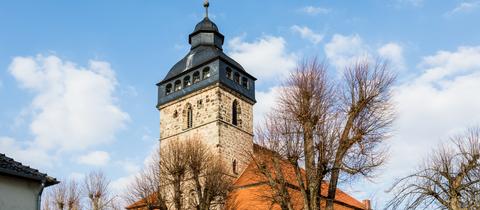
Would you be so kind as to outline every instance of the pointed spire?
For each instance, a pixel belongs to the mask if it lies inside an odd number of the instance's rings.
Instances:
[[[205,8],[206,14],[205,12],[205,17],[208,18],[208,13],[209,1],[207,0],[205,0],[203,5]]]

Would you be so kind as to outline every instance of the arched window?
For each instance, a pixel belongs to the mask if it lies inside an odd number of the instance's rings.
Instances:
[[[233,79],[236,83],[240,83],[240,77],[239,73],[235,72],[233,78]]]
[[[232,69],[229,67],[227,67],[226,70],[226,78],[231,79],[232,79]]]
[[[183,82],[184,87],[187,87],[191,85],[191,81],[190,76],[188,76],[188,75],[184,77]]]
[[[242,77],[242,83],[241,83],[244,88],[248,89],[249,87],[248,79],[246,77]]]
[[[200,81],[200,75],[199,71],[195,71],[197,72],[194,72],[193,77],[193,82],[194,84]]]
[[[203,69],[202,72],[202,79],[205,79],[210,77],[210,69],[211,68],[207,67]]]
[[[232,170],[234,174],[238,174],[237,169],[237,161],[235,160],[233,160],[232,165]]]
[[[237,100],[234,100],[232,106],[232,124],[236,126],[238,125],[238,104]]]
[[[186,109],[186,117],[185,115],[186,124],[185,124],[187,129],[190,128],[192,128],[193,124],[193,113],[192,106],[189,104],[187,104]]]
[[[172,84],[167,84],[165,90],[165,94],[167,95],[171,93],[172,91]]]
[[[174,84],[174,91],[178,91],[182,89],[181,81],[180,80],[176,80]]]

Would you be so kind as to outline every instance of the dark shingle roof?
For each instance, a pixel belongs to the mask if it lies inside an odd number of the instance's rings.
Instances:
[[[219,32],[217,25],[211,21],[208,17],[205,17],[203,20],[196,25],[193,33],[195,33],[201,31]]]
[[[23,163],[18,162],[13,159],[8,157],[4,154],[0,153],[0,174],[2,174],[19,177],[34,180],[40,181],[44,181],[45,182],[45,186],[48,186],[53,185],[59,183],[55,178],[51,177],[46,174],[40,172],[36,169],[31,168],[28,166],[21,164]]]
[[[245,72],[244,68],[237,62],[228,56],[221,50],[217,48],[210,46],[201,46],[191,50],[187,55],[173,66],[169,71],[165,77],[161,82],[162,83],[168,81],[173,78],[179,75],[183,72],[192,69],[216,58],[222,58],[228,62],[241,72]]]

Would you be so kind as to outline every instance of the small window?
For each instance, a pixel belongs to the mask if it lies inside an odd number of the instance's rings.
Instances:
[[[234,174],[238,174],[237,169],[237,161],[235,160],[233,160],[232,165],[232,170]]]
[[[187,114],[186,118],[187,122],[185,123],[187,123],[186,127],[188,128],[186,129],[191,128],[192,128],[193,122],[193,112],[192,108],[190,104],[188,104],[187,109]]]
[[[228,67],[226,69],[226,78],[231,79],[232,79],[232,69]]]
[[[249,87],[248,79],[246,77],[242,77],[242,83],[241,83],[244,88],[248,89]]]
[[[194,84],[200,81],[200,75],[199,71],[196,71],[193,75],[193,82]]]
[[[185,76],[183,80],[183,83],[184,87],[187,87],[191,85],[191,81],[190,76]]]
[[[211,68],[207,67],[203,69],[202,72],[202,79],[205,79],[210,77],[210,69]]]
[[[201,109],[202,107],[203,109],[203,103],[202,99],[198,99],[200,100],[197,100],[197,108]]]
[[[240,77],[239,73],[235,72],[234,75],[233,79],[236,83],[240,83]]]
[[[174,84],[174,91],[178,91],[182,89],[181,81],[180,80],[176,80]]]
[[[236,126],[238,125],[238,109],[237,111],[238,104],[237,100],[234,100],[232,106],[232,124]]]
[[[173,114],[173,118],[177,118],[178,114],[177,110],[175,110]]]
[[[167,84],[165,90],[165,94],[167,95],[171,93],[172,91],[172,84]]]

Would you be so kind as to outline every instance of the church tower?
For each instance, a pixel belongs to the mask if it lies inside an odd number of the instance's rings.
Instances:
[[[171,141],[181,141],[185,139],[196,137],[202,141],[221,157],[230,169],[232,177],[240,175],[249,162],[247,154],[253,151],[253,106],[255,102],[255,78],[251,75],[238,63],[223,52],[222,46],[224,42],[224,37],[220,32],[216,24],[208,18],[208,1],[205,5],[207,12],[205,18],[196,25],[188,40],[191,48],[187,55],[179,61],[172,67],[163,80],[158,83],[158,101],[157,108],[160,112],[160,148]]]

